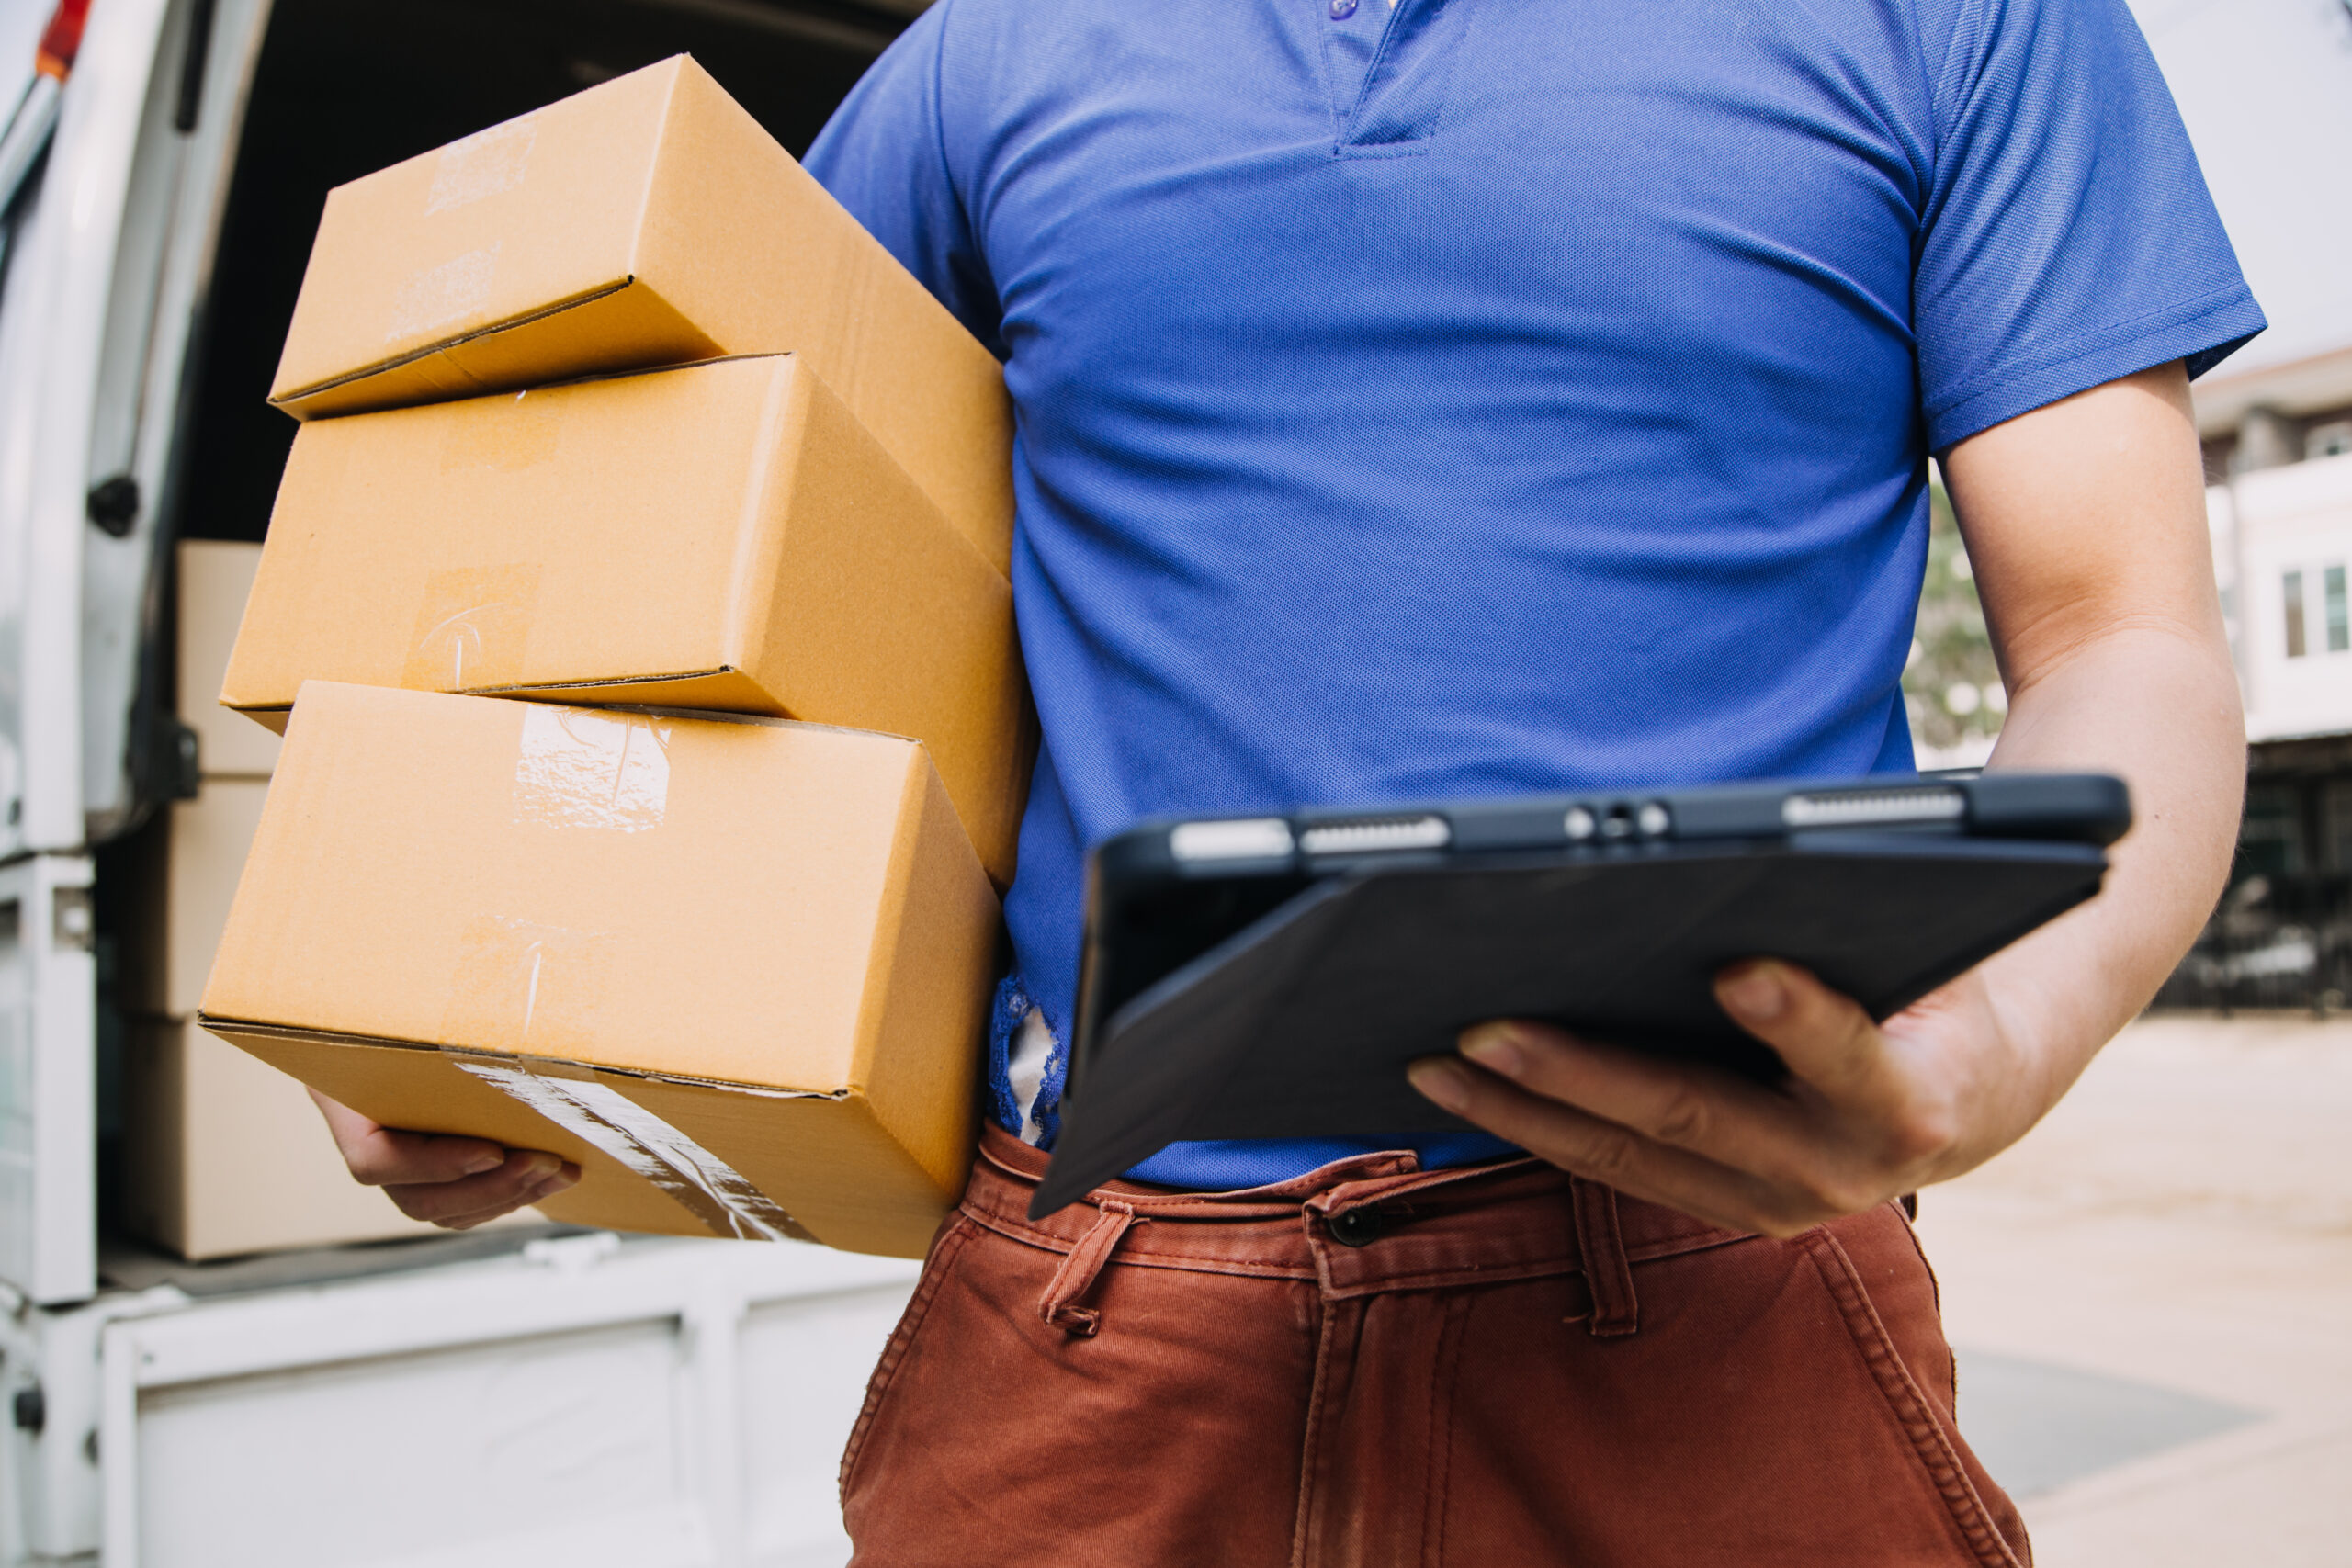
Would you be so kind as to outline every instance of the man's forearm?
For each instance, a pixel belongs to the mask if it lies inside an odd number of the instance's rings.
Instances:
[[[2118,846],[2103,896],[1989,962],[1984,973],[2012,1056],[2013,1127],[2021,1134],[2074,1080],[2099,1047],[2147,1003],[2210,913],[2228,874],[2243,792],[2245,745],[2241,702],[2214,586],[2199,455],[2187,378],[2177,365],[2154,367],[1985,432],[1946,455],[1944,467],[2012,702],[1992,766],[2115,772],[2131,784],[2137,824]]]
[[[2144,1007],[2199,932],[2224,885],[2233,851],[2243,793],[2245,748],[2240,695],[2227,649],[2214,627],[2153,622],[2117,627],[2048,667],[2016,693],[1991,767],[2109,772],[2130,782],[2135,814],[2134,829],[2115,849],[2103,895],[1998,956],[1986,965],[1995,1008],[2019,1050],[2026,1080],[2016,1086],[2030,1120],[2064,1092],[2101,1045]]]

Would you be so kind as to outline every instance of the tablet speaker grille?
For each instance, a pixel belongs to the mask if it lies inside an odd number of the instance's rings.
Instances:
[[[1890,789],[1828,792],[1792,795],[1783,802],[1782,821],[1792,829],[1892,826],[1957,821],[1966,814],[1966,796],[1958,789]]]
[[[1320,825],[1305,830],[1299,840],[1301,850],[1311,855],[1351,854],[1444,847],[1452,841],[1451,826],[1443,817],[1432,815],[1411,817],[1393,817]]]

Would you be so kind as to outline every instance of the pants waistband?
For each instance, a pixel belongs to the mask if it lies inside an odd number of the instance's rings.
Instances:
[[[1631,1332],[1634,1314],[1630,1270],[1632,1264],[1747,1239],[1738,1234],[1633,1199],[1529,1157],[1423,1171],[1409,1150],[1351,1156],[1283,1183],[1227,1193],[1190,1192],[1116,1181],[1039,1222],[1027,1219],[1027,1203],[1048,1156],[989,1125],[961,1206],[961,1213],[989,1231],[1067,1257],[1040,1312],[1072,1333],[1093,1333],[1096,1314],[1080,1303],[1102,1269],[1111,1264],[1315,1281],[1328,1298],[1583,1273],[1596,1300],[1595,1333]]]

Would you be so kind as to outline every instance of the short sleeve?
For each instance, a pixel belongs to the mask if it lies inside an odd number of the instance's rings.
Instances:
[[[1939,452],[1992,425],[2104,382],[2177,358],[2198,376],[2263,329],[2267,322],[2245,282],[2170,94],[2125,0],[1918,0],[1923,59],[1929,77],[1937,138],[1934,175],[1915,271],[1914,313],[1928,446]]]
[[[1001,313],[996,292],[949,166],[940,115],[939,86],[951,0],[938,0],[875,62],[837,109],[807,154],[803,165],[978,338],[1001,358]]]

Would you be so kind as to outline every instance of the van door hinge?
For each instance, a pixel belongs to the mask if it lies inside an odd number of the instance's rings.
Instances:
[[[98,483],[90,490],[86,497],[85,509],[89,520],[109,536],[119,539],[129,536],[140,514],[141,497],[137,479],[127,474],[119,474]]]
[[[36,1437],[41,1435],[46,1424],[46,1407],[44,1392],[40,1385],[35,1384],[17,1390],[12,1402],[12,1418],[17,1427]]]
[[[158,794],[167,799],[187,800],[197,798],[200,791],[202,776],[199,733],[175,716],[159,716],[158,759],[163,765]]]

